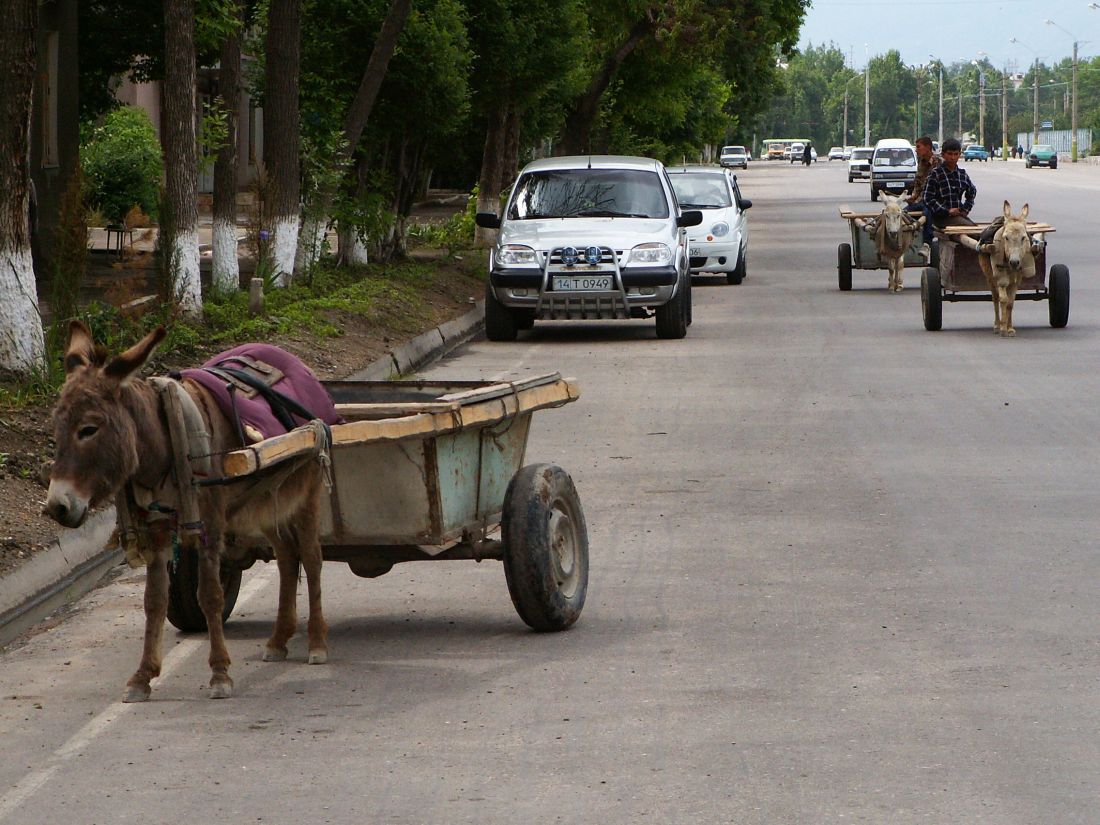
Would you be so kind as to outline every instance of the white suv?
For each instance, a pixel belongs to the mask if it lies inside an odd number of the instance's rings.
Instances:
[[[655,314],[657,335],[662,338],[683,338],[690,323],[691,303],[687,228],[702,223],[701,211],[681,212],[665,168],[658,160],[633,157],[587,155],[539,159],[524,167],[513,186],[503,218],[493,213],[477,213],[477,225],[501,230],[491,254],[485,306],[486,337],[493,341],[514,340],[519,329],[529,329],[537,319],[556,320],[645,318]]]

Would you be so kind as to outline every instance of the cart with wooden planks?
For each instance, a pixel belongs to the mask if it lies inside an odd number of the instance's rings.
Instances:
[[[346,423],[332,426],[329,435],[315,423],[259,442],[223,456],[223,483],[259,485],[293,461],[314,460],[330,437],[331,488],[321,494],[321,542],[325,560],[344,562],[359,576],[378,577],[398,563],[419,560],[502,560],[511,598],[520,617],[536,631],[563,630],[576,621],[584,605],[588,578],[588,539],[584,515],[573,480],[556,464],[524,464],[532,413],[577,401],[579,389],[575,381],[555,373],[513,382],[457,381],[329,382],[325,384]],[[266,547],[244,557],[236,547],[236,582],[222,569],[228,616],[240,584],[240,571],[259,558],[270,558]],[[202,617],[196,600],[193,614]]]
[[[979,263],[980,236],[990,223],[981,223],[974,226],[951,226],[936,230],[939,263],[923,269],[921,284],[922,311],[925,328],[930,331],[942,330],[943,302],[993,301],[988,281]],[[1069,323],[1070,279],[1068,267],[1059,263],[1047,267],[1047,236],[1056,230],[1047,223],[1029,221],[1027,227],[1035,260],[1035,275],[1021,282],[1015,301],[1048,301],[1049,326],[1062,329]]]
[[[849,223],[851,242],[838,245],[838,283],[840,291],[848,291],[852,289],[852,269],[870,270],[888,269],[888,264],[880,256],[870,230],[872,221],[881,215],[881,211],[873,212],[853,212],[848,204],[839,206],[840,216]],[[922,240],[919,232],[905,253],[904,262],[906,267],[936,266],[935,250],[933,246],[931,259],[926,259],[921,253]]]

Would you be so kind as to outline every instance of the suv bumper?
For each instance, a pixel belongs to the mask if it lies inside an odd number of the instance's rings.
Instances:
[[[621,279],[626,301],[625,313],[623,305],[623,293],[618,290],[555,291],[550,287],[543,293],[543,271],[527,268],[496,268],[490,272],[490,283],[497,301],[508,307],[537,310],[536,317],[541,319],[582,318],[603,319],[630,317],[630,310],[656,307],[665,304],[674,297],[678,280],[677,269],[673,266],[660,267],[632,267],[621,271]]]

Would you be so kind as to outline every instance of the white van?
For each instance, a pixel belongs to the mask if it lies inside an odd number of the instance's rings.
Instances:
[[[911,190],[917,171],[917,159],[914,147],[907,139],[882,139],[877,142],[871,161],[870,178],[870,192],[872,201],[877,201],[879,191],[886,191],[895,195]]]

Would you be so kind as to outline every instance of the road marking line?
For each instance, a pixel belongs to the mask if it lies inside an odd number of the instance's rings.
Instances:
[[[0,821],[4,820],[24,802],[51,779],[70,758],[81,752],[131,709],[148,703],[124,703],[120,701],[111,704],[86,724],[48,758],[48,764],[28,774],[4,795],[0,796]],[[179,642],[163,659],[160,679],[164,679],[190,656],[206,646],[206,638],[193,638]],[[243,607],[262,589],[269,584],[274,576],[274,566],[266,567],[250,577],[238,595],[237,608]]]

